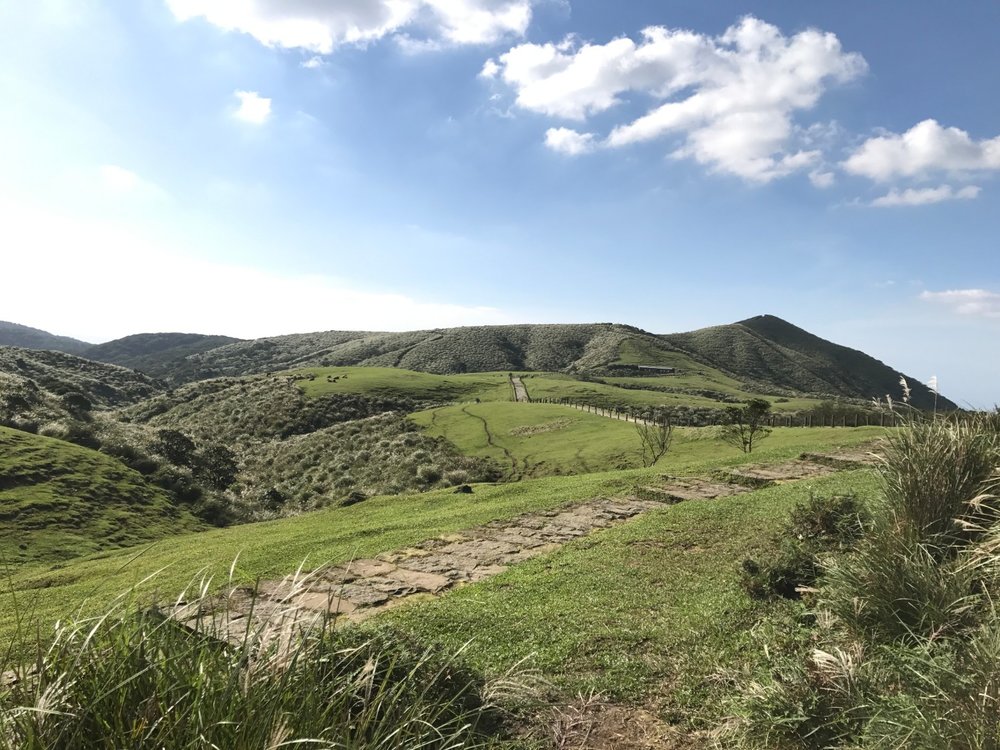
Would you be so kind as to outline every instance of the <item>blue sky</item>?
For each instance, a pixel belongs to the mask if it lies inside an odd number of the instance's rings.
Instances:
[[[945,395],[981,407],[1000,401],[1000,263],[996,254],[1000,212],[1000,99],[997,95],[999,5],[992,3],[781,3],[506,0],[39,0],[0,5],[0,251],[9,281],[0,300],[0,317],[97,342],[149,330],[186,330],[248,337],[324,329],[390,330],[510,322],[623,322],[670,333],[771,312],[833,341],[859,348],[923,380],[937,374]]]

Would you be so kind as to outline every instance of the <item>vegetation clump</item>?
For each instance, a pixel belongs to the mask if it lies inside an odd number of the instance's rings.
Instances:
[[[1000,464],[1000,437],[989,420],[969,419],[962,421],[914,421],[886,439],[884,462],[879,466],[882,490],[854,552],[827,560],[815,597],[814,628],[790,644],[766,643],[767,655],[756,679],[745,685],[735,707],[741,723],[733,741],[746,748],[992,748],[1000,743],[1000,619],[994,603],[1000,590],[1000,516],[995,492]]]
[[[309,623],[293,610],[279,611],[266,618],[257,617],[235,636],[219,629],[214,618],[215,604],[203,594],[179,608],[193,617],[182,624],[154,607],[137,607],[123,599],[103,616],[58,624],[52,642],[34,642],[36,656],[30,668],[18,667],[0,685],[0,748],[88,750],[92,748],[270,748],[300,746],[323,748],[487,748],[499,731],[489,683],[462,663],[461,656],[426,646],[389,629],[335,629],[329,619]]]

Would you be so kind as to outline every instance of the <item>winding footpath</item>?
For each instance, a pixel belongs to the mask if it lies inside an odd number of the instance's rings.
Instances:
[[[171,613],[181,623],[211,616],[221,637],[239,639],[248,629],[248,616],[260,621],[302,624],[330,615],[351,622],[363,620],[412,600],[439,597],[455,587],[488,579],[521,562],[548,553],[596,531],[624,523],[651,510],[684,501],[707,500],[749,492],[760,487],[808,479],[871,464],[876,457],[860,448],[850,451],[804,454],[798,459],[779,464],[744,466],[718,472],[713,478],[658,476],[654,484],[638,487],[630,497],[594,499],[552,510],[530,513],[424,541],[412,547],[259,584],[256,588],[235,587],[218,598],[207,613],[203,601],[196,610],[181,601]]]

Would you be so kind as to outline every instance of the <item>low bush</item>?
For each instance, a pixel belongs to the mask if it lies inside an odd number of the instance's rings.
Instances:
[[[811,613],[816,628],[792,645],[764,638],[755,678],[745,683],[733,706],[738,721],[731,723],[727,746],[782,749],[892,748],[985,750],[1000,747],[1000,618],[994,604],[1000,591],[1000,527],[994,494],[1000,457],[994,414],[986,419],[916,421],[888,437],[879,471],[884,488],[854,549],[827,557]],[[796,513],[803,540],[813,528],[821,539],[832,528],[852,535],[858,527],[842,524],[851,514]],[[764,566],[755,573],[764,588]]]
[[[391,630],[334,629],[328,620],[306,625],[291,612],[279,612],[265,622],[256,617],[235,635],[218,627],[213,616],[194,617],[183,624],[153,608],[122,603],[101,617],[60,624],[51,643],[35,643],[32,667],[16,667],[17,678],[0,685],[0,748],[83,750],[93,748],[270,748],[300,746],[320,748],[485,748],[497,733],[498,711],[487,702],[487,683],[455,655],[427,647]],[[189,614],[214,611],[217,603],[197,598],[185,608]]]

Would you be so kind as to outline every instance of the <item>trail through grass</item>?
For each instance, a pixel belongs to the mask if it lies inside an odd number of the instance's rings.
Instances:
[[[641,466],[641,446],[634,424],[580,411],[563,405],[507,402],[442,407],[414,414],[411,418],[433,435],[446,438],[467,455],[491,458],[506,469],[510,477],[519,478],[636,468]],[[715,428],[676,428],[671,449],[656,465],[660,471],[683,471],[696,464],[712,461],[727,462],[745,459],[740,450],[719,440]],[[865,428],[776,428],[754,455],[772,455],[778,451],[801,452],[823,446],[854,445],[882,434],[881,427]]]
[[[483,583],[463,588],[440,600],[407,607],[389,616],[392,621],[417,637],[455,647],[471,639],[468,656],[480,668],[497,669],[526,658],[567,697],[596,690],[612,700],[643,704],[658,703],[667,719],[693,721],[716,710],[726,688],[712,677],[717,670],[735,667],[750,656],[751,641],[748,632],[771,606],[753,602],[738,586],[740,562],[775,546],[772,538],[796,503],[814,494],[857,493],[863,501],[877,491],[871,471],[856,471],[808,482],[795,483],[712,501],[693,501],[654,510],[629,523],[593,534],[542,558],[529,561]]]

